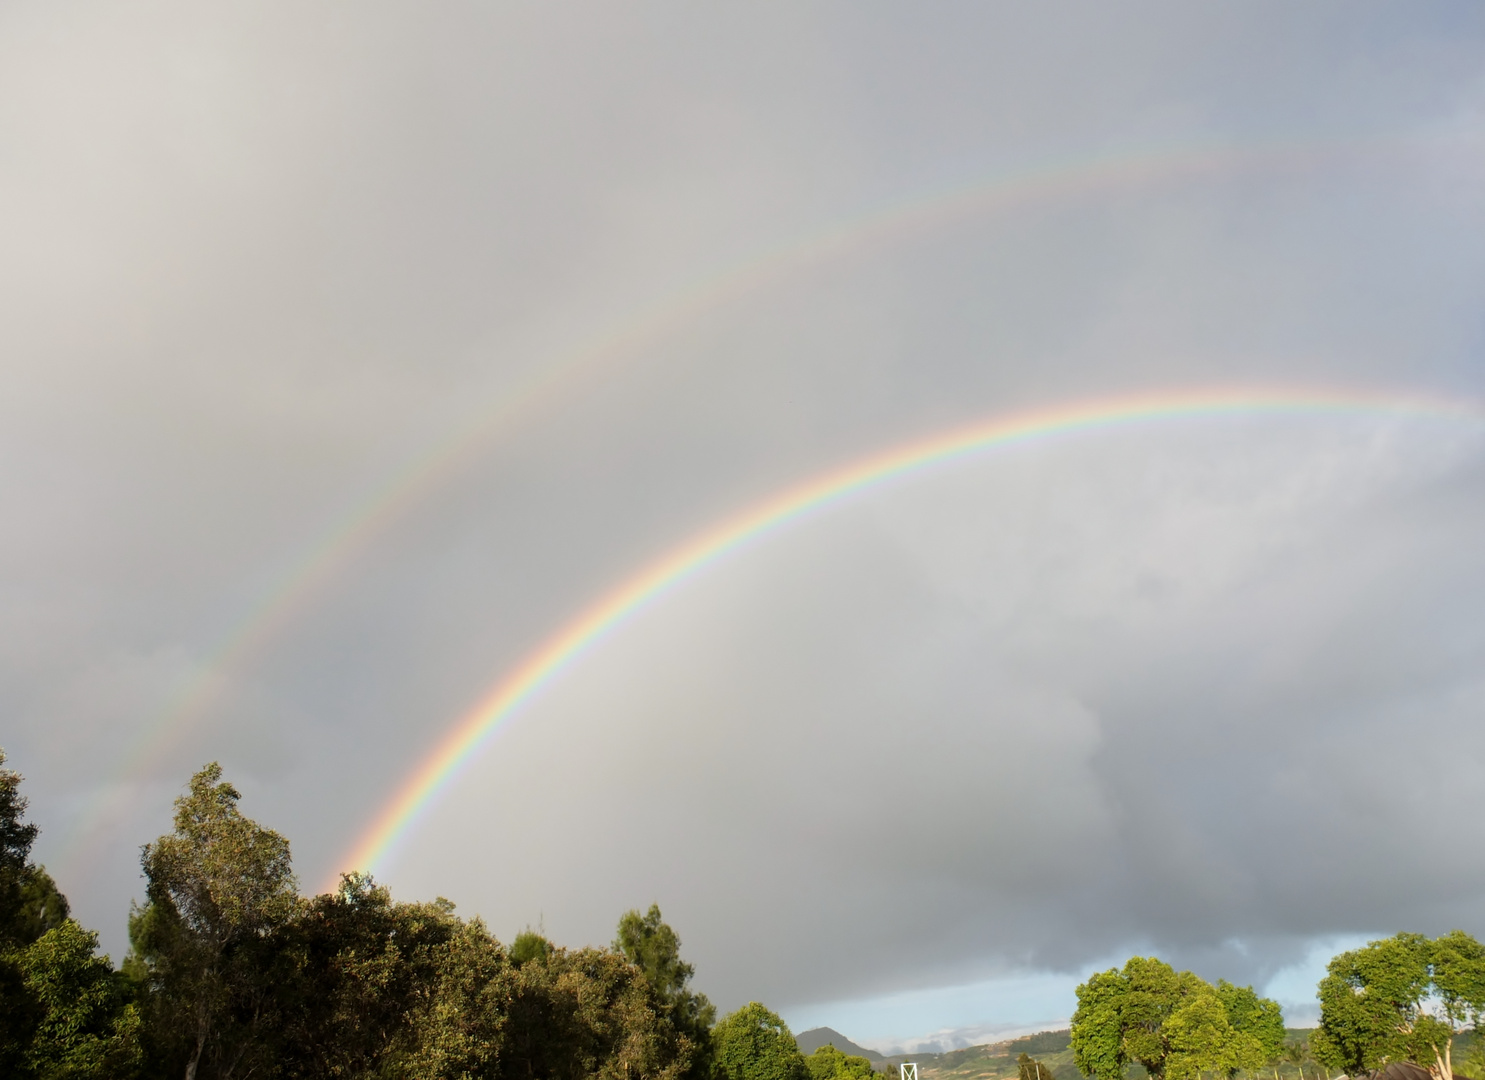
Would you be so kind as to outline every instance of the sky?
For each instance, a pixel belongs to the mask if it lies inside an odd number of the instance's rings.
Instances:
[[[1192,411],[1040,434],[875,482],[738,545],[610,627],[502,721],[370,867],[402,899],[450,898],[506,940],[529,925],[566,944],[607,944],[621,912],[657,901],[720,1007],[764,1000],[797,1028],[826,1024],[876,1048],[955,1044],[1066,1021],[1079,979],[1139,952],[1274,993],[1301,1022],[1333,951],[1400,930],[1485,932],[1485,562],[1485,10],[1467,3],[897,5],[389,4],[0,4],[0,739],[43,831],[34,851],[117,961],[143,844],[169,829],[171,802],[203,762],[220,760],[250,816],[290,837],[303,890],[324,889],[412,774],[484,698],[595,603],[693,539],[814,479],[957,429],[1114,400],[1255,392],[1352,404]]]

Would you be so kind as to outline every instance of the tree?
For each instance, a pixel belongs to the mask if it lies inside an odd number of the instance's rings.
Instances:
[[[1137,1062],[1156,1080],[1186,1080],[1206,1071],[1230,1075],[1259,1067],[1283,1038],[1282,1014],[1277,1003],[1258,997],[1251,989],[1222,982],[1215,988],[1190,972],[1177,972],[1159,959],[1133,957],[1121,968],[1097,973],[1077,989],[1078,1006],[1071,1023],[1070,1041],[1075,1063],[1084,1075],[1100,1080],[1122,1080],[1127,1063]]]
[[[17,951],[36,939],[24,914],[24,898],[33,869],[29,857],[38,829],[23,819],[29,802],[19,790],[23,779],[19,773],[4,767],[5,753],[0,749],[0,1075],[16,1075],[23,1066],[26,1052],[40,1015],[40,1007],[26,988],[23,976],[17,964]]]
[[[1070,1023],[1070,1044],[1075,1064],[1082,1074],[1095,1080],[1122,1080],[1128,1058],[1123,1039],[1122,1001],[1127,992],[1127,980],[1116,968],[1105,972],[1095,973],[1075,990],[1078,1004]]]
[[[691,1066],[692,1043],[671,1024],[650,982],[637,967],[610,951],[550,949],[543,961],[513,965],[478,921],[462,925],[446,947],[435,984],[415,1012],[413,1048],[387,1074],[426,1080],[496,1080],[500,1078],[543,1078],[547,1080],[679,1080]]]
[[[247,1073],[266,1055],[265,1035],[272,1030],[275,981],[270,970],[274,957],[267,939],[296,913],[299,903],[287,839],[240,814],[238,790],[222,780],[221,766],[212,762],[192,776],[186,794],[175,801],[174,831],[142,849],[142,866],[147,882],[147,905],[131,922],[131,933],[137,933],[136,952],[148,970],[150,1013],[155,1048],[193,1080],[201,1069],[222,1080]]]
[[[68,903],[44,868],[30,863],[30,850],[39,832],[37,825],[23,820],[29,801],[19,792],[23,778],[19,773],[4,767],[6,755],[0,748],[0,950],[28,945],[65,921],[69,914]]]
[[[1285,1044],[1286,1034],[1281,1008],[1276,1001],[1259,997],[1252,987],[1241,987],[1220,979],[1215,988],[1231,1026],[1237,1034],[1252,1037],[1253,1045],[1243,1044],[1237,1068],[1247,1071],[1254,1071],[1279,1054]]]
[[[1430,952],[1430,965],[1434,994],[1439,1006],[1440,1018],[1447,1026],[1442,1048],[1434,1044],[1435,1067],[1443,1080],[1453,1080],[1452,1053],[1453,1039],[1469,1026],[1478,1032],[1485,1009],[1485,947],[1470,935],[1457,929],[1434,940]]]
[[[64,924],[70,915],[70,905],[43,866],[31,866],[21,882],[17,905],[9,919],[16,940],[27,943],[36,941],[48,932]]]
[[[538,931],[533,930],[529,927],[518,933],[509,950],[509,959],[517,966],[533,961],[544,962],[553,948],[552,943]]]
[[[692,1030],[709,1028],[715,1020],[715,1009],[705,995],[689,990],[689,983],[694,974],[694,966],[680,959],[680,939],[674,930],[664,922],[658,905],[653,903],[643,917],[634,909],[624,914],[619,922],[613,948],[643,971],[663,1000],[674,1005],[680,1025]]]
[[[1287,1042],[1277,1056],[1282,1060],[1295,1066],[1299,1074],[1300,1080],[1305,1080],[1304,1064],[1309,1058],[1310,1053],[1308,1045],[1304,1041]]]
[[[140,1018],[136,1006],[127,1002],[124,984],[106,956],[96,957],[97,935],[69,919],[42,936],[22,953],[18,962],[27,989],[40,1006],[40,1014],[25,1060],[33,1077],[81,1080],[123,1080],[134,1075],[141,1065]]]
[[[692,991],[689,985],[694,973],[694,967],[680,959],[680,937],[664,920],[657,904],[653,904],[643,916],[636,910],[630,910],[620,918],[612,948],[643,972],[668,1010],[671,1022],[687,1036],[694,1048],[693,1077],[706,1077],[710,1072],[710,1030],[716,1018],[715,1008],[704,994]]]
[[[819,1047],[805,1059],[812,1080],[870,1080],[874,1072],[870,1061],[865,1057],[846,1054],[830,1043]]]
[[[783,1020],[760,1003],[752,1002],[721,1019],[712,1031],[713,1064],[719,1080],[811,1080],[809,1067]]]
[[[38,832],[37,826],[22,820],[29,802],[19,791],[23,777],[18,773],[4,767],[6,759],[4,751],[0,748],[0,944],[15,944],[16,932],[12,925],[12,914],[19,910],[24,886],[30,871],[29,854]]]
[[[1333,957],[1317,991],[1321,1006],[1320,1024],[1310,1039],[1318,1061],[1354,1074],[1404,1060],[1424,1065],[1444,1080],[1452,1080],[1452,1040],[1464,1024],[1476,1022],[1485,1004],[1485,951],[1471,936],[1455,931],[1433,942],[1419,934],[1403,933]],[[1431,1014],[1425,1007],[1431,997],[1437,999],[1440,1015]]]
[[[68,903],[44,868],[30,862],[30,851],[39,831],[36,825],[23,820],[29,802],[19,789],[24,777],[5,767],[6,755],[0,748],[0,1075],[22,1075],[39,1025],[47,1021],[48,1007],[37,998],[36,987],[27,977],[26,952],[51,931],[64,925],[68,917]]]
[[[1330,1080],[1329,1069],[1323,1062],[1319,1061],[1317,1051],[1317,1041],[1318,1029],[1312,1029],[1304,1041],[1306,1051],[1310,1059],[1315,1062],[1321,1073],[1324,1080]]]
[[[1052,1070],[1038,1060],[1034,1060],[1026,1052],[1021,1052],[1018,1057],[1018,1064],[1019,1080],[1053,1080]]]
[[[651,980],[636,965],[610,951],[589,948],[574,950],[554,948],[542,964],[526,964],[515,970],[505,1022],[507,1063],[517,1075],[558,1077],[573,1080],[595,1077],[607,1080],[635,1077],[678,1080],[692,1071],[698,1047],[673,1017]]]
[[[412,1019],[430,999],[449,962],[449,943],[464,930],[448,901],[414,904],[394,903],[387,889],[365,874],[343,874],[338,891],[317,896],[303,904],[295,918],[276,930],[269,942],[277,957],[273,1015],[278,1016],[274,1055],[277,1072],[284,1077],[369,1076],[394,1072],[393,1063],[407,1058],[419,1037]]]
[[[529,1059],[520,1063],[509,1061],[511,1037],[507,1029],[514,996],[515,970],[500,947],[478,922],[463,924],[453,920],[449,938],[436,950],[436,969],[409,1011],[412,1039],[385,1074],[426,1080],[494,1078],[503,1074],[518,1077],[562,1075],[536,1070]],[[544,964],[526,964],[535,970]]]
[[[1070,1039],[1076,1065],[1085,1075],[1101,1080],[1122,1080],[1127,1062],[1138,1061],[1155,1080],[1162,1079],[1169,1050],[1164,1027],[1165,1021],[1205,983],[1187,971],[1179,973],[1157,958],[1132,957],[1121,970],[1115,969],[1094,975],[1076,991],[1079,1004],[1071,1023]]]
[[[1255,1037],[1234,1027],[1219,995],[1210,987],[1205,985],[1171,1013],[1162,1026],[1162,1034],[1168,1050],[1165,1066],[1166,1080],[1196,1080],[1207,1071],[1232,1077],[1240,1069],[1256,1069],[1267,1059]]]
[[[39,828],[23,820],[28,803],[20,791],[21,775],[3,767],[6,755],[0,749],[0,1076],[51,1079],[127,1078],[136,1072],[140,1062],[138,1011],[127,1001],[127,990],[107,957],[96,957],[97,936],[68,918],[68,903],[44,869],[30,862],[30,850]]]

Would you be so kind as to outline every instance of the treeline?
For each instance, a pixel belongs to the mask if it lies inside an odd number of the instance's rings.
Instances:
[[[345,875],[336,893],[299,896],[287,839],[240,813],[240,796],[214,763],[197,773],[175,805],[173,830],[141,849],[146,899],[129,912],[130,950],[118,969],[97,952],[98,936],[70,918],[66,899],[30,855],[38,827],[25,820],[26,798],[0,750],[0,1078],[23,1080],[245,1080],[250,1077],[454,1080],[871,1080],[872,1064],[826,1045],[806,1059],[781,1018],[756,1002],[718,1020],[657,906],[621,916],[611,948],[565,949],[528,929],[506,947],[477,919],[461,919],[450,902],[400,903],[366,874]],[[1141,1069],[1156,1080],[1258,1076],[1279,1060],[1361,1075],[1394,1063],[1412,1062],[1441,1080],[1456,1080],[1454,1041],[1470,1034],[1464,1068],[1485,1079],[1485,947],[1456,930],[1435,939],[1404,933],[1334,957],[1318,988],[1321,1022],[1302,1044],[1288,1039],[1278,1004],[1223,980],[1214,985],[1153,958],[1136,957],[1081,984],[1068,1038],[1075,1066],[1090,1080],[1120,1080]],[[1017,1064],[1021,1080],[1051,1080],[1051,1069],[1023,1053]]]
[[[1078,1006],[1071,1023],[1070,1040],[1075,1066],[1091,1080],[1123,1080],[1131,1066],[1139,1066],[1155,1080],[1186,1080],[1254,1074],[1282,1062],[1298,1066],[1302,1078],[1306,1060],[1356,1078],[1398,1063],[1414,1064],[1439,1080],[1452,1080],[1465,1074],[1455,1070],[1453,1048],[1459,1036],[1469,1035],[1465,1066],[1474,1077],[1485,1077],[1485,1039],[1480,1038],[1485,1009],[1485,948],[1473,937],[1458,930],[1434,939],[1406,932],[1333,957],[1319,986],[1320,1022],[1303,1041],[1288,1041],[1279,1004],[1221,980],[1215,986],[1154,958],[1133,957],[1121,968],[1095,974],[1077,989]]]
[[[68,904],[45,871],[29,859],[38,828],[25,820],[26,799],[0,751],[0,1077],[22,1080],[244,1080],[249,1077],[504,1080],[865,1080],[871,1064],[826,1046],[806,1059],[781,1018],[755,1002],[717,1021],[712,1003],[689,987],[694,969],[680,958],[680,939],[655,907],[622,915],[611,949],[565,949],[530,930],[503,946],[478,919],[461,919],[449,902],[401,903],[367,875],[347,874],[334,894],[300,897],[286,839],[240,813],[239,794],[214,763],[197,773],[175,805],[174,829],[141,850],[147,898],[129,913],[130,950],[119,969],[97,953],[98,937],[69,917]]]

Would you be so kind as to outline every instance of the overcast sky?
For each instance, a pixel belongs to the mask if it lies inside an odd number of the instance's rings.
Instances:
[[[726,1010],[752,999],[883,1047],[1065,1020],[1079,976],[1142,950],[1303,1003],[1331,950],[1371,935],[1485,926],[1485,392],[1485,8],[1459,4],[985,5],[377,4],[0,3],[0,738],[43,830],[35,852],[118,960],[142,845],[168,828],[171,801],[195,767],[220,759],[252,816],[290,837],[304,888],[318,889],[408,772],[488,689],[598,596],[697,532],[813,475],[954,426],[1113,395],[1253,384],[1437,399],[1456,409],[1212,415],[1065,435],[946,464],[876,487],[748,545],[638,614],[572,665],[486,745],[381,870],[399,898],[449,897],[507,939],[529,923],[564,944],[607,943],[622,911],[658,900],[707,992]]]

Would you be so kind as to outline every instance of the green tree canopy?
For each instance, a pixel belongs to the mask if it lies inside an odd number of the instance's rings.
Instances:
[[[18,1075],[22,1068],[33,1032],[40,1018],[40,1006],[26,989],[24,978],[17,964],[17,951],[33,942],[37,937],[24,914],[25,898],[33,868],[30,862],[30,851],[38,832],[37,826],[24,820],[28,804],[20,789],[23,778],[18,772],[5,767],[5,752],[0,749],[0,1075]]]
[[[28,804],[20,789],[23,777],[4,766],[5,754],[0,749],[0,1076],[23,1078],[128,1078],[137,1070],[140,1057],[138,1012],[126,1000],[126,988],[106,957],[96,957],[97,937],[68,918],[68,903],[46,871],[30,862],[30,850],[39,828],[23,820]]]
[[[1237,1068],[1251,1072],[1279,1055],[1284,1046],[1287,1035],[1280,1006],[1273,1000],[1260,997],[1251,987],[1237,986],[1225,980],[1218,980],[1215,990],[1224,1007],[1230,1026],[1240,1035],[1253,1039],[1253,1045],[1244,1044]]]
[[[29,802],[19,790],[23,777],[16,771],[5,768],[6,754],[0,748],[0,913],[9,913],[15,910],[19,902],[20,890],[28,871],[30,851],[38,832],[38,826],[23,819]],[[0,934],[10,928],[0,923]]]
[[[1233,1025],[1221,998],[1213,988],[1204,985],[1175,1009],[1164,1023],[1162,1033],[1168,1049],[1165,1065],[1166,1080],[1197,1080],[1204,1072],[1232,1076],[1240,1069],[1253,1070],[1262,1065],[1268,1057],[1255,1037],[1238,1029]]]
[[[71,1080],[124,1080],[136,1074],[142,1062],[139,1012],[126,998],[125,986],[106,956],[96,957],[97,935],[68,919],[25,949],[18,961],[26,986],[41,1010],[25,1061],[30,1075],[40,1078],[67,1078]]]
[[[415,1040],[390,1074],[428,1080],[499,1080],[536,1077],[551,1080],[679,1080],[691,1066],[692,1043],[670,1023],[649,980],[627,960],[607,950],[552,948],[543,961],[513,965],[477,921],[461,925],[446,947],[435,984],[414,1013]]]
[[[637,909],[626,912],[620,919],[612,948],[642,970],[662,999],[674,1005],[681,1023],[690,1028],[709,1028],[715,1019],[715,1009],[705,995],[693,992],[688,985],[694,974],[694,966],[681,960],[679,935],[664,921],[658,904],[653,904],[642,917]]]
[[[237,807],[241,794],[222,778],[221,766],[212,762],[192,776],[186,794],[175,801],[174,831],[145,846],[142,857],[148,903],[130,924],[136,952],[147,969],[154,1029],[177,1043],[156,1048],[167,1058],[181,1058],[187,1080],[193,1080],[204,1061],[208,1076],[242,1076],[269,1053],[264,1035],[273,1025],[271,1010],[280,983],[271,970],[275,958],[267,937],[288,922],[300,907],[287,839],[244,816]]]
[[[365,874],[343,874],[338,891],[305,902],[294,919],[277,929],[268,943],[276,961],[272,966],[276,1027],[273,1039],[275,1068],[285,1078],[390,1075],[394,1063],[409,1055],[417,1039],[411,1017],[424,1004],[448,960],[450,942],[462,930],[448,901],[412,905],[394,902],[387,889]]]
[[[810,1070],[786,1024],[777,1016],[760,1003],[752,1002],[721,1019],[712,1031],[713,1062],[718,1080],[811,1080]]]
[[[531,961],[545,961],[552,950],[552,943],[540,933],[528,927],[517,934],[509,951],[509,959],[518,966]]]
[[[1485,1008],[1485,949],[1471,936],[1456,930],[1433,941],[1420,934],[1403,933],[1333,957],[1317,991],[1321,1004],[1321,1021],[1311,1040],[1317,1061],[1353,1073],[1373,1070],[1393,1061],[1410,1061],[1433,1069],[1445,1080],[1452,1080],[1452,1042],[1464,1026],[1476,1024]],[[1426,1007],[1431,998],[1439,1004],[1434,1012]]]
[[[652,904],[644,915],[632,909],[620,918],[612,948],[641,970],[666,1008],[671,1022],[688,1037],[694,1049],[691,1075],[705,1078],[710,1072],[711,1029],[716,1017],[715,1008],[706,996],[689,988],[695,967],[680,958],[680,936],[664,921],[658,904]]]
[[[399,903],[366,874],[345,874],[334,894],[299,898],[286,839],[241,814],[239,794],[214,763],[197,772],[175,805],[174,830],[142,849],[147,901],[130,912],[131,953],[120,973],[97,950],[97,937],[68,918],[65,898],[29,857],[37,829],[25,821],[19,775],[0,768],[0,923],[0,1075],[7,1080],[132,1080],[137,1076],[221,1080],[377,1077],[390,1080],[709,1080],[711,1004],[689,986],[693,968],[679,958],[679,938],[655,908],[623,917],[614,950],[566,950],[529,931],[508,952],[478,920],[460,920],[450,902]],[[738,1080],[813,1080],[786,1027],[759,1005],[732,1018],[727,1058]],[[864,1059],[839,1056],[830,1080],[863,1080]]]
[[[1095,974],[1077,989],[1078,1007],[1072,1019],[1070,1038],[1075,1064],[1084,1075],[1100,1080],[1122,1080],[1127,1064],[1137,1062],[1156,1080],[1186,1080],[1206,1071],[1229,1075],[1261,1065],[1283,1036],[1282,1016],[1277,1003],[1259,997],[1249,988],[1240,988],[1224,982],[1215,988],[1190,972],[1179,972],[1156,958],[1133,957],[1121,968]]]
[[[815,1080],[870,1080],[874,1071],[868,1058],[857,1055],[848,1055],[831,1044],[826,1044],[819,1047],[805,1059],[811,1077]]]
[[[10,921],[15,938],[21,942],[34,942],[50,931],[63,925],[70,916],[70,905],[43,866],[32,866],[24,877],[19,892],[17,907],[12,911]]]
[[[1434,1047],[1435,1060],[1443,1076],[1452,1077],[1452,1038],[1467,1028],[1474,1028],[1478,1043],[1481,1021],[1485,1016],[1485,948],[1474,937],[1459,930],[1455,930],[1434,940],[1430,950],[1430,970],[1435,998],[1439,1002],[1441,1017],[1448,1027],[1441,1054],[1438,1045]]]

